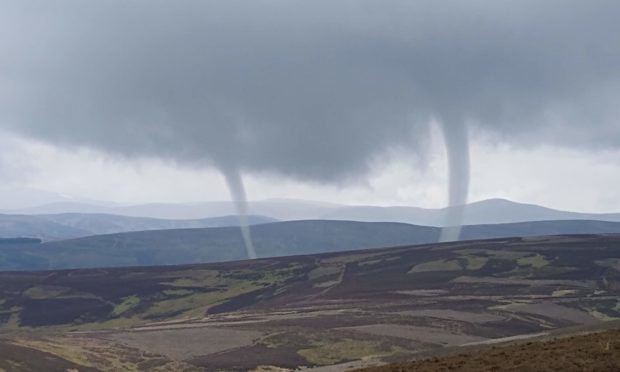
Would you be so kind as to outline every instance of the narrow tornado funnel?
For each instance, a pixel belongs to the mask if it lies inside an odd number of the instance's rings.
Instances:
[[[444,119],[441,124],[447,153],[448,171],[449,182],[448,189],[449,199],[445,217],[444,227],[442,228],[439,241],[441,242],[454,241],[459,239],[463,223],[464,211],[467,200],[469,186],[470,168],[468,137],[467,128],[461,121],[447,121]]]
[[[235,206],[236,211],[239,219],[240,227],[248,259],[253,259],[257,258],[253,244],[247,216],[248,210],[248,205],[243,181],[240,173],[237,168],[226,167],[221,170],[226,180],[227,185]]]

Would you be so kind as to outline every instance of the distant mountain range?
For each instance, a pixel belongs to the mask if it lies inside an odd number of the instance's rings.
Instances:
[[[373,222],[397,222],[429,226],[442,226],[447,212],[449,208],[430,209],[414,207],[399,207],[351,206],[309,201],[285,199],[271,199],[249,203],[249,214],[264,216],[279,220],[295,220],[322,219]],[[68,202],[60,202],[25,209],[0,211],[7,214],[26,214],[30,215],[68,213],[92,213],[165,219],[201,219],[235,214],[234,205],[230,202],[212,202],[185,204],[145,204],[129,206],[102,205]],[[554,220],[592,220],[620,222],[620,213],[610,213],[602,214],[562,211],[531,204],[523,204],[501,199],[491,199],[467,204],[463,223],[469,225]]]
[[[240,260],[247,258],[239,229],[234,227],[203,228],[145,231],[93,236],[83,238],[35,244],[21,242],[0,245],[0,270],[36,270],[99,267],[148,266],[201,263]],[[439,237],[440,229],[436,227],[420,226],[398,223],[375,223],[340,221],[315,220],[280,222],[257,225],[252,228],[254,244],[259,257],[271,257],[323,253],[381,247],[435,243]],[[522,223],[466,226],[461,237],[467,240],[507,237],[572,234],[620,233],[620,223],[595,221],[545,221]]]
[[[70,203],[91,205],[98,206],[118,206],[121,204],[111,202],[82,198],[75,197],[68,195],[27,187],[20,187],[8,185],[0,185],[0,209],[5,210],[16,210],[28,208],[36,208],[40,206],[58,203]]]
[[[466,205],[463,224],[468,225],[510,223],[537,221],[576,220],[592,220],[620,222],[620,213],[597,214],[562,211],[531,204],[518,203],[503,199],[490,199]],[[342,207],[330,212],[323,217],[327,219],[343,219],[370,222],[374,221],[401,222],[433,226],[443,226],[446,213],[453,208],[430,209],[411,207],[385,207],[354,206],[350,207]]]
[[[0,214],[0,238],[27,237],[39,238],[43,240],[59,240],[96,235],[135,231],[173,229],[238,226],[239,222],[238,217],[234,215],[188,220],[161,219],[142,217],[135,217],[104,214],[72,213],[63,213],[61,214],[37,215],[6,215]],[[263,216],[250,215],[247,220],[251,225],[263,223],[275,222],[275,219]]]

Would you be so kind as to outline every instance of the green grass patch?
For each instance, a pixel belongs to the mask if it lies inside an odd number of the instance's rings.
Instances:
[[[96,331],[101,330],[124,329],[143,325],[148,322],[136,316],[131,317],[121,317],[98,322],[55,326],[48,327],[49,330],[54,330],[59,332],[72,331]]]
[[[559,297],[563,297],[568,295],[572,295],[577,293],[577,290],[571,289],[563,289],[559,290],[554,290],[552,293],[552,297],[556,298]]]
[[[502,259],[511,260],[518,259],[526,256],[530,254],[529,252],[511,251],[505,250],[501,250],[479,249],[471,248],[469,249],[465,249],[455,250],[454,252],[467,256],[468,255],[475,255],[479,256],[481,255],[486,256],[490,258]]]
[[[536,255],[524,257],[517,259],[517,264],[520,266],[529,266],[533,268],[541,268],[546,266],[550,263],[549,262],[545,257],[539,254],[536,254]]]
[[[208,308],[231,298],[262,288],[264,287],[248,281],[241,281],[227,287],[226,289],[218,291],[203,293],[194,293],[190,295],[177,298],[167,299],[154,302],[144,313],[139,315],[144,318],[157,318],[166,317],[173,314],[173,318],[203,316]]]
[[[22,309],[19,307],[15,306],[10,309],[6,311],[3,311],[3,313],[10,313],[9,319],[4,323],[0,325],[0,328],[4,330],[15,330],[20,328],[20,313]]]
[[[487,257],[473,256],[462,256],[458,258],[461,263],[462,268],[466,269],[467,270],[478,270],[482,268],[488,261],[489,260]]]
[[[313,280],[321,277],[334,275],[339,273],[342,271],[342,267],[336,266],[321,266],[314,269],[308,273],[308,276],[309,280]]]
[[[610,316],[607,314],[595,309],[589,309],[588,312],[591,316],[601,321],[610,321],[618,319],[618,318]]]
[[[422,263],[415,266],[410,270],[409,270],[408,274],[424,272],[441,271],[459,271],[463,269],[461,263],[457,260],[437,260],[433,261]]]
[[[112,314],[116,316],[119,316],[137,306],[140,302],[140,298],[134,295],[135,296],[131,296],[123,298],[123,302],[115,306],[114,310],[113,310]]]
[[[298,350],[298,354],[305,358],[309,362],[319,365],[328,365],[355,360],[374,355],[380,354],[381,352],[376,343],[369,341],[362,341],[350,339],[344,339],[339,341],[316,345],[314,347]]]
[[[358,262],[366,260],[375,257],[384,255],[384,253],[356,253],[354,254],[340,255],[320,260],[322,264],[344,264]]]
[[[194,371],[186,363],[172,361],[159,355],[147,353],[141,350],[117,343],[105,340],[81,337],[48,337],[36,339],[30,337],[16,340],[16,344],[51,354],[86,368],[103,371],[125,371],[130,372],[147,371]],[[77,368],[66,371],[77,371]]]
[[[609,268],[611,268],[617,271],[620,271],[620,258],[607,258],[609,259],[598,260],[594,262],[598,265]]]
[[[95,298],[97,297],[89,293],[80,292],[70,288],[60,286],[46,285],[37,285],[30,288],[23,292],[23,296],[32,299],[51,299],[74,298]]]
[[[331,287],[340,283],[341,282],[336,280],[334,281],[328,281],[317,283],[312,287],[316,288],[327,288]]]
[[[174,297],[179,296],[186,296],[195,293],[191,290],[185,289],[171,289],[169,290],[163,290],[162,293],[166,296]]]
[[[181,277],[168,282],[162,282],[162,284],[173,287],[194,288],[198,288],[213,287],[224,284],[226,282],[220,276],[218,271],[214,270],[197,270],[194,272],[189,272],[189,276],[187,271],[180,274]]]

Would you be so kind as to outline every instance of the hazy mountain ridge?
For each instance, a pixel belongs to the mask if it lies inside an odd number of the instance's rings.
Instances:
[[[89,231],[55,222],[47,219],[42,216],[18,215],[14,215],[0,214],[0,237],[5,238],[25,237],[40,238],[46,240],[65,239],[75,237],[92,235]]]
[[[242,260],[247,258],[241,235],[237,227],[223,227],[143,231],[103,235],[37,244],[23,244],[9,245],[0,249],[0,270],[37,270],[56,269],[188,264]],[[396,223],[378,223],[319,220],[281,222],[257,225],[252,228],[254,246],[259,257],[274,257],[326,253],[384,247],[436,243],[439,237],[440,228]],[[521,237],[557,234],[599,234],[620,233],[620,223],[595,221],[545,221],[524,223],[464,226],[461,239],[468,240],[511,237]]]
[[[289,199],[270,199],[249,203],[249,214],[268,216],[278,220],[326,219],[370,222],[398,222],[430,226],[443,226],[448,207],[435,209],[403,206],[380,207],[374,206],[349,206],[327,203]],[[197,219],[236,214],[234,206],[231,202],[210,202],[181,204],[167,203],[157,203],[126,206],[107,206],[90,204],[62,202],[49,204],[33,208],[5,211],[3,213],[20,214],[54,214],[71,212],[76,213],[101,213],[125,216],[171,219]],[[490,199],[468,204],[464,214],[464,225],[523,222],[550,220],[594,220],[620,222],[620,213],[583,213],[557,210],[532,204],[518,203],[503,199]]]
[[[471,225],[505,223],[513,223],[533,221],[574,220],[594,220],[620,222],[620,213],[607,213],[603,214],[562,211],[531,204],[518,203],[503,199],[490,199],[471,203],[465,207],[463,225]],[[328,219],[343,219],[372,222],[379,220],[389,222],[400,222],[433,226],[444,226],[445,216],[453,207],[433,209],[397,206],[391,207],[353,206],[351,207],[342,207],[329,213],[324,217]]]
[[[97,235],[136,231],[189,228],[197,228],[239,226],[238,216],[232,215],[190,220],[182,220],[160,219],[144,217],[136,217],[91,213],[63,213],[61,214],[39,215],[6,215],[0,214],[0,237],[33,237],[45,240],[58,240]],[[251,225],[263,223],[275,222],[275,219],[263,216],[251,215],[247,219]]]

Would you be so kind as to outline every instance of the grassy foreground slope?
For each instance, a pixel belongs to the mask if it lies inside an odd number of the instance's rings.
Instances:
[[[236,226],[222,228],[162,230],[103,235],[40,244],[2,245],[0,249],[0,270],[38,270],[80,268],[189,264],[241,260],[247,257],[239,230]],[[436,243],[440,233],[439,228],[395,223],[368,223],[344,221],[317,221],[295,221],[257,225],[252,228],[254,244],[259,257],[270,257],[311,254],[405,245]],[[620,223],[593,221],[543,221],[511,224],[465,226],[461,238],[470,240],[517,236],[550,235],[572,233],[590,234],[605,233],[620,233]]]
[[[418,361],[392,364],[383,366],[360,369],[355,372],[428,372],[451,371],[476,372],[481,371],[585,371],[612,372],[620,370],[620,329],[582,335],[577,335],[550,340],[535,342],[524,342],[503,346],[487,348],[481,351],[471,352],[440,358],[435,357]]]

